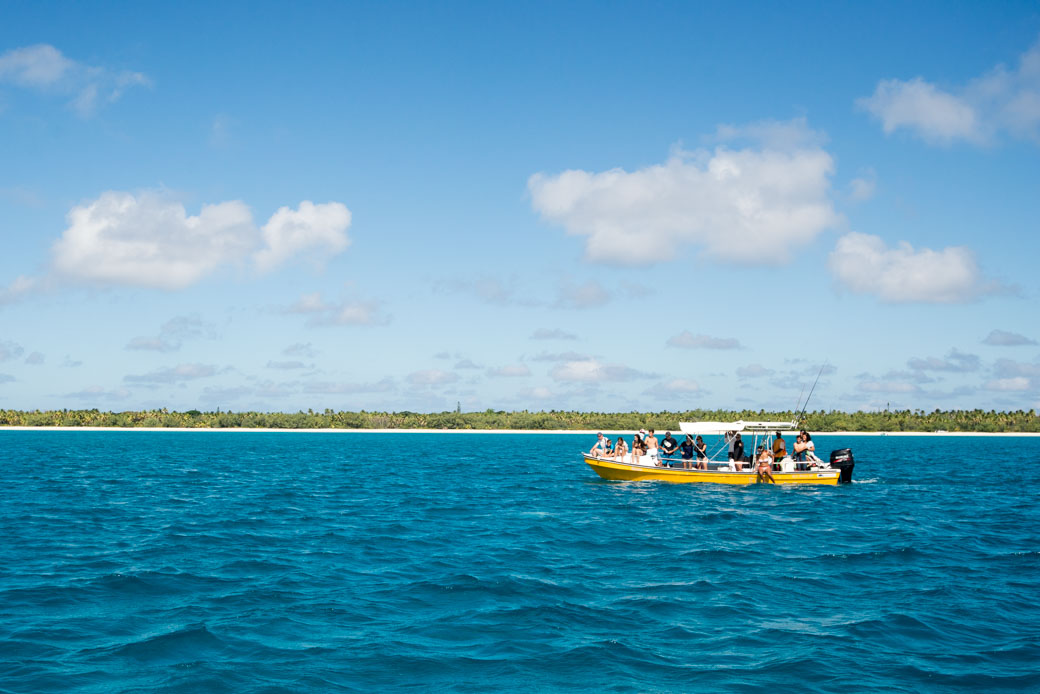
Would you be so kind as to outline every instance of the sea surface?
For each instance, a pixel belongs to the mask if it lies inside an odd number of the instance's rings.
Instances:
[[[580,691],[637,692],[748,691],[860,692],[1040,692],[1040,438],[815,437],[820,454],[851,445],[856,458],[855,483],[837,488],[738,487],[603,482],[580,459],[596,438],[580,435],[0,431],[0,692],[161,692]]]

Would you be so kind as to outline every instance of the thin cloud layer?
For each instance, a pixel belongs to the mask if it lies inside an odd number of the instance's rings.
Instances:
[[[67,215],[68,227],[52,248],[53,272],[65,279],[104,285],[124,285],[172,290],[181,289],[196,283],[225,265],[244,265],[252,253],[264,270],[269,270],[298,252],[322,250],[328,256],[346,248],[345,234],[339,243],[328,243],[337,233],[344,234],[349,221],[349,211],[339,203],[318,206],[304,200],[297,215],[286,208],[279,210],[264,229],[263,248],[250,211],[243,202],[231,201],[203,206],[198,216],[189,216],[182,204],[151,192],[136,195],[111,190],[90,203],[74,207]]]
[[[709,256],[726,261],[774,264],[790,261],[792,250],[809,242],[838,220],[828,195],[835,162],[800,120],[785,124],[766,124],[755,127],[721,129],[720,134],[727,138],[750,137],[759,141],[758,146],[735,150],[722,145],[713,150],[677,151],[664,163],[629,172],[619,168],[601,172],[570,170],[555,175],[538,173],[529,178],[528,187],[534,209],[546,221],[563,227],[569,234],[586,237],[585,256],[593,262],[623,265],[647,265],[669,258],[679,247],[687,245],[702,249]]]
[[[667,346],[688,349],[710,349],[721,350],[740,349],[741,346],[739,340],[735,338],[721,338],[700,334],[694,335],[688,331],[684,331],[669,338],[666,342]]]
[[[1017,346],[1036,345],[1037,341],[1017,333],[1002,330],[994,329],[990,333],[986,338],[982,340],[983,344],[994,346]]]
[[[926,248],[915,250],[908,242],[900,242],[895,248],[889,248],[881,237],[856,232],[852,232],[840,238],[828,261],[829,268],[836,282],[843,288],[853,293],[872,294],[888,303],[961,303],[992,293],[999,288],[993,283],[984,281],[971,250],[964,247],[949,247],[938,251]]]
[[[96,111],[100,104],[116,102],[130,87],[151,85],[150,79],[140,72],[121,70],[112,70],[104,67],[87,65],[67,58],[54,46],[47,44],[37,44],[10,50],[0,55],[0,82],[51,94],[60,94],[71,98],[69,105],[82,116],[87,116]]]
[[[872,95],[859,100],[857,104],[880,121],[886,134],[905,129],[931,144],[948,144],[959,141],[984,145],[1001,134],[1040,143],[1040,40],[1020,57],[1018,66],[1012,70],[1000,64],[987,73],[962,85],[945,90],[919,76],[909,80],[889,79],[880,81]]]

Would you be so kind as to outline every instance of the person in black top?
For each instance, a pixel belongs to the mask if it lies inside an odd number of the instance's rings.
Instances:
[[[692,435],[687,435],[685,440],[679,446],[684,469],[691,469],[694,450],[694,444]]]
[[[662,458],[669,458],[674,455],[679,446],[676,440],[672,436],[670,432],[666,432],[666,433],[660,444],[661,454]],[[671,463],[665,463],[669,465]]]
[[[734,469],[741,472],[744,459],[744,445],[740,434],[736,433],[734,438],[733,445],[732,459],[734,464]]]
[[[701,436],[697,436],[694,445],[694,449],[697,455],[697,469],[701,469],[708,470],[708,457],[706,447],[706,445]]]

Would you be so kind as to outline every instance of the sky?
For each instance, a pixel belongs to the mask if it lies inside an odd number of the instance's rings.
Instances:
[[[0,409],[376,410],[381,411],[791,409],[800,407],[818,378],[808,409],[1040,409],[1040,6],[1026,2],[809,3],[645,2],[85,3],[9,2],[0,16]]]

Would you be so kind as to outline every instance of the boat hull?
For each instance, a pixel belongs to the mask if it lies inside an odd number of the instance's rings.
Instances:
[[[585,462],[603,479],[618,481],[638,481],[653,480],[677,483],[708,483],[738,485],[759,484],[758,477],[754,469],[739,471],[705,470],[693,470],[635,465],[615,460],[592,457],[585,455]],[[773,477],[776,484],[838,485],[841,470],[822,470],[781,472],[773,471]]]

